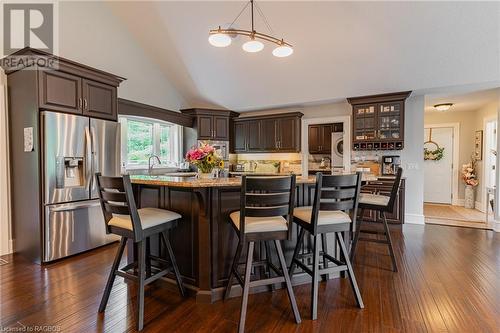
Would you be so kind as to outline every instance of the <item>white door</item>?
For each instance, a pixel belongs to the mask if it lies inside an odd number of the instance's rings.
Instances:
[[[485,181],[483,185],[489,187],[494,187],[496,183],[496,162],[497,140],[497,120],[491,120],[486,123],[485,144],[485,150],[483,153],[483,158],[485,162]]]
[[[431,140],[437,143],[439,146],[444,148],[443,158],[437,161],[435,160],[424,160],[424,202],[433,203],[451,204],[452,200],[452,181],[453,175],[452,171],[453,151],[453,128],[444,127],[442,128],[432,128]],[[425,127],[424,140],[428,142],[430,129]],[[427,143],[423,147],[432,150],[436,149],[435,145]]]

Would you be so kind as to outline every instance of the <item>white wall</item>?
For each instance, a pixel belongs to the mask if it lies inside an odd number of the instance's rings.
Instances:
[[[112,12],[105,2],[81,2],[65,1],[59,3],[59,55],[66,58],[127,78],[120,86],[118,90],[119,97],[173,110],[178,110],[187,105],[183,98],[155,63],[151,60],[122,23]],[[137,24],[139,24],[142,18],[138,18]]]

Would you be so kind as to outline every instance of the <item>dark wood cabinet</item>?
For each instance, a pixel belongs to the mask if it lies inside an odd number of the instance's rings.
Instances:
[[[83,114],[89,116],[113,120],[117,119],[117,91],[116,87],[90,80],[83,79],[82,90],[83,88]]]
[[[33,69],[36,84],[37,104],[37,109],[84,115],[92,117],[113,120],[117,120],[117,88],[124,78],[66,59],[38,50],[27,47],[7,57],[35,57],[52,59],[46,62],[53,64],[52,68]],[[19,66],[14,69],[4,67],[5,72],[10,78],[24,68]],[[10,63],[6,60],[5,64]],[[29,65],[29,62],[24,64]]]
[[[404,118],[405,100],[410,95],[411,91],[397,93],[359,97],[347,98],[348,102],[352,105],[353,109],[352,134],[352,144],[353,150],[400,150],[404,148]]]
[[[194,127],[197,131],[197,140],[207,140],[230,141],[232,135],[230,129],[231,129],[232,119],[239,116],[239,113],[226,110],[204,109],[197,108],[195,109],[185,109],[180,111],[184,114],[190,115],[194,117]]]
[[[39,98],[39,108],[78,114],[82,114],[82,81],[81,77],[63,72],[53,71],[40,71],[38,76]]]
[[[234,121],[234,134],[235,138],[234,142],[231,146],[232,151],[236,153],[267,152],[300,152],[300,145],[301,121],[302,113],[287,113],[285,114],[280,114],[239,118]]]
[[[395,224],[403,224],[405,219],[405,179],[402,179],[399,191],[393,207],[393,212],[389,214],[389,213],[386,214],[387,222]],[[393,180],[382,178],[376,181],[371,181],[362,187],[361,192],[366,193],[378,194],[388,196],[390,196]],[[364,213],[364,220],[371,222],[377,222],[381,221],[381,216],[379,212],[372,211],[366,210]]]
[[[83,78],[79,76],[59,71],[45,71],[39,71],[38,87],[39,93],[39,107],[43,109],[70,113],[81,114],[93,117],[113,120],[117,120],[117,87],[111,85]]]
[[[309,125],[308,130],[309,154],[331,154],[332,135],[334,128],[334,124],[319,124],[317,125]]]

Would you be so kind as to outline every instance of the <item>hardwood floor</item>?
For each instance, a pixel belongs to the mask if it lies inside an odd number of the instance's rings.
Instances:
[[[285,290],[258,294],[250,296],[246,327],[248,332],[494,332],[500,332],[500,234],[485,230],[429,225],[404,225],[402,233],[399,226],[391,226],[400,273],[390,271],[390,258],[384,245],[360,242],[356,255],[355,272],[365,305],[363,310],[357,308],[347,279],[336,279],[320,283],[318,321],[309,320],[310,285],[294,287],[303,322],[299,325],[295,324]],[[9,263],[0,265],[0,329],[38,325],[49,325],[48,329],[61,332],[118,332],[135,331],[135,288],[124,283],[122,278],[117,278],[105,314],[99,315],[97,311],[104,286],[117,246],[113,245],[45,267],[28,263],[18,256],[3,256]],[[239,315],[240,297],[213,304],[199,304],[192,298],[182,299],[176,291],[164,288],[161,282],[150,286],[146,294],[145,317],[145,332],[236,332]]]

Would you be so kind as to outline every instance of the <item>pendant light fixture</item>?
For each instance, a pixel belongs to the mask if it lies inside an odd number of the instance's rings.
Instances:
[[[290,56],[293,52],[292,45],[283,40],[264,33],[256,32],[254,24],[254,9],[255,7],[272,34],[272,30],[266,18],[258,5],[254,4],[254,0],[250,0],[244,7],[227,29],[223,29],[220,25],[217,29],[210,30],[208,39],[210,44],[216,47],[226,47],[230,45],[233,38],[237,37],[238,35],[247,37],[250,39],[242,45],[242,49],[247,52],[252,53],[261,52],[264,48],[263,40],[277,45],[272,52],[273,55],[280,58]],[[251,30],[235,29],[234,30],[233,25],[248,6],[249,4],[251,8]]]

